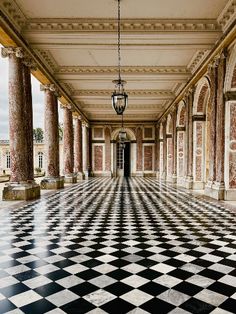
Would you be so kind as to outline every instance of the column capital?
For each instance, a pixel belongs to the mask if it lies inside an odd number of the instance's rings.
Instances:
[[[67,109],[73,112],[74,110],[74,106],[73,105],[68,103],[69,104],[64,104],[60,103],[60,107],[63,109]]]
[[[83,127],[87,127],[88,129],[89,126],[87,122],[86,121],[82,121],[82,125]]]
[[[19,47],[2,47],[1,50],[1,56],[4,58],[8,57],[13,54],[17,57],[20,58],[24,58],[25,55],[24,52],[23,48]]]
[[[59,91],[58,88],[54,85],[56,84],[44,84],[46,85],[41,84],[40,87],[40,91],[44,91],[48,90],[52,92],[53,92],[56,97],[61,97],[60,93],[59,95]]]
[[[73,118],[76,120],[81,120],[82,118],[77,112],[73,111],[72,115],[73,113]]]

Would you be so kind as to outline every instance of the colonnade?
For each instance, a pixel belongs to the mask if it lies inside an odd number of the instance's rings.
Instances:
[[[5,186],[3,192],[3,200],[27,200],[36,198],[40,196],[40,189],[59,189],[64,187],[64,182],[69,183],[75,183],[79,179],[83,179],[85,174],[87,177],[90,165],[89,127],[87,123],[81,119],[70,104],[63,105],[64,117],[63,139],[64,153],[64,163],[63,176],[60,175],[59,158],[59,133],[58,110],[58,99],[60,95],[54,84],[41,85],[40,89],[44,94],[45,101],[44,108],[44,122],[46,169],[44,178],[39,185],[34,180],[33,147],[33,114],[32,99],[31,76],[31,68],[35,69],[35,65],[31,58],[26,54],[22,48],[16,47],[2,48],[2,57],[8,57],[9,63],[9,141],[10,147],[11,169],[10,181]]]
[[[157,127],[157,175],[160,180],[171,182],[189,189],[198,190],[204,190],[204,194],[219,200],[236,200],[236,133],[235,129],[236,113],[236,95],[234,91],[236,86],[236,82],[234,74],[236,78],[236,46],[230,50],[225,50],[220,53],[211,61],[205,74],[197,81],[195,85],[189,87],[182,100],[172,106],[161,119]]]

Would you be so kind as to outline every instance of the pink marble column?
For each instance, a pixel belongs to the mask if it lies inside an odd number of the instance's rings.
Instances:
[[[105,170],[108,176],[111,176],[111,132],[109,127],[106,127],[105,130]]]
[[[159,177],[160,165],[160,127],[158,124],[155,129],[155,169],[157,177]]]
[[[25,119],[29,118],[25,116],[24,103],[24,96],[23,75],[22,77],[23,69],[23,50],[19,48],[19,49],[12,48],[12,50],[8,49],[9,65],[9,127],[10,149],[11,167],[11,171],[10,182],[26,182],[28,178],[27,155],[27,143],[25,131]]]
[[[73,120],[72,113],[70,105],[67,105],[69,106],[63,107],[64,114],[63,131],[63,150],[64,168],[65,182],[68,183],[77,183],[76,176],[74,173],[74,143],[73,124]]]
[[[45,131],[44,138],[45,144],[46,166],[46,174],[45,172],[46,177],[41,183],[41,188],[46,189],[56,189],[64,187],[64,179],[60,177],[59,162],[59,141],[58,118],[58,105],[55,86],[52,83],[47,85],[41,85],[41,90],[45,92],[45,102],[44,125],[44,133]]]
[[[208,106],[206,114],[206,121],[208,121],[209,125],[209,132],[207,132],[207,136],[209,136],[209,169],[209,175],[207,179],[209,181],[205,183],[210,189],[215,179],[215,162],[216,156],[215,152],[216,130],[216,112],[217,90],[217,68],[215,63],[214,63],[208,67],[208,74],[210,81],[211,85],[209,103],[208,101]]]
[[[186,98],[186,157],[185,161],[186,165],[186,172],[185,187],[189,189],[191,189],[193,185],[193,98],[194,92],[192,89],[187,93]]]
[[[142,142],[143,138],[142,129],[141,127],[138,127],[136,131],[136,142],[137,140],[136,148],[137,152],[136,157],[136,172],[141,175],[142,175],[143,167],[142,165],[143,161],[143,155],[142,146],[143,148]]]
[[[216,120],[216,128],[217,132],[216,141],[216,158],[215,162],[216,168],[216,176],[214,184],[214,188],[217,190],[217,194],[215,198],[220,199],[224,199],[224,194],[225,186],[224,177],[225,149],[225,110],[224,91],[225,73],[226,65],[226,61],[225,52],[219,56],[219,60],[217,71],[217,97]],[[235,124],[231,127],[235,129]]]
[[[177,182],[177,132],[176,128],[177,112],[177,107],[176,107],[173,112],[172,115],[172,182],[175,183]]]
[[[167,170],[167,143],[166,128],[166,124],[167,120],[163,121],[163,171],[161,177],[162,180],[166,180]]]
[[[74,135],[74,146],[75,156],[74,154],[75,161],[74,159],[75,167],[75,171],[77,174],[77,178],[79,179],[83,179],[83,173],[82,175],[83,170],[82,169],[83,165],[82,160],[82,124],[81,120],[77,117],[76,119],[75,117]]]
[[[30,59],[24,61],[23,70],[22,72],[23,76],[24,100],[24,116],[28,118],[26,120],[25,118],[25,122],[27,149],[27,155],[28,175],[28,180],[33,181],[34,179],[34,157],[33,136],[33,116],[32,97],[31,76],[30,68],[34,66],[34,65]]]
[[[9,57],[9,129],[10,147],[11,169],[10,183],[6,185],[3,191],[3,200],[27,200],[39,197],[40,195],[40,189],[38,185],[33,182],[33,160],[32,143],[33,139],[32,120],[32,100],[31,95],[30,72],[23,63],[24,54],[22,48],[2,48],[2,57]]]

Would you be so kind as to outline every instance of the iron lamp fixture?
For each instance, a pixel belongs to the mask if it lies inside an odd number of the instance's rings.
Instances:
[[[115,84],[115,89],[111,97],[112,99],[112,106],[118,115],[122,115],[127,107],[128,103],[128,96],[126,92],[125,94],[124,86],[127,82],[121,79],[121,67],[120,38],[121,19],[120,18],[120,0],[118,0],[118,44],[117,42],[118,50],[118,78],[119,79],[111,81]]]

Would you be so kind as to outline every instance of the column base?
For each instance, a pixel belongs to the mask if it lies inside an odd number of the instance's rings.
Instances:
[[[107,177],[112,178],[112,172],[110,171],[105,171],[101,172],[93,172],[93,176],[96,177]]]
[[[156,173],[156,179],[159,180],[160,178],[160,174],[158,170]]]
[[[229,201],[236,201],[236,189],[227,189],[229,190],[225,190],[224,193],[224,200]]]
[[[80,181],[85,179],[84,174],[82,172],[78,172],[77,175],[77,181]]]
[[[64,183],[70,183],[74,184],[72,183],[77,183],[77,174],[73,173],[72,174],[68,174],[64,176]]]
[[[3,190],[2,199],[8,201],[12,201],[17,200],[15,201],[21,200],[25,200],[25,201],[39,198],[40,196],[40,186],[34,182],[30,182],[32,183],[7,183]]]
[[[204,190],[205,188],[205,183],[203,182],[198,181],[200,182],[193,182],[192,185],[192,190]]]
[[[225,196],[225,188],[224,184],[221,184],[217,182],[208,181],[205,187],[204,194],[205,195],[217,200],[224,200]],[[236,197],[235,198],[236,200]]]
[[[183,186],[187,189],[192,189],[193,187],[193,178],[190,176],[186,176],[188,177],[185,177],[183,184]]]
[[[83,172],[84,176],[84,179],[87,180],[89,179],[89,171],[87,170]]]
[[[141,171],[136,171],[135,176],[139,177],[143,177],[144,175],[145,174]]]
[[[53,178],[45,178],[42,180],[40,186],[41,184],[41,189],[52,190],[50,189],[55,189],[55,190],[59,189],[64,188],[64,178],[62,175],[61,177]]]
[[[167,179],[167,175],[165,171],[163,171],[160,177],[161,181],[166,181]]]

